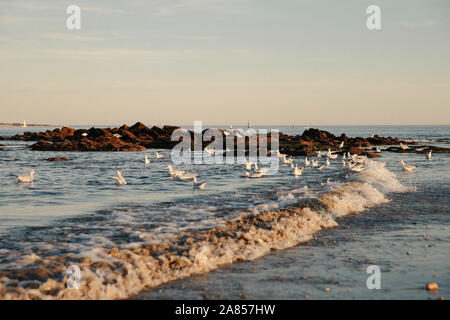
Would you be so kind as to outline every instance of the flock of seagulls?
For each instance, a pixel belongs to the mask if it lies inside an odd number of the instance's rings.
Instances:
[[[309,159],[305,157],[303,166],[299,167],[298,164],[294,164],[294,158],[278,152],[278,158],[282,161],[283,165],[289,165],[292,170],[293,177],[298,177],[302,175],[305,169],[310,166],[318,171],[322,171],[331,166],[330,160],[337,159],[339,153],[333,153],[329,148],[327,152],[324,156],[326,157],[325,163],[319,164],[319,160]],[[351,172],[360,172],[364,170],[367,157],[347,152],[343,152],[341,161],[344,169]],[[198,182],[197,178],[197,174],[189,173],[184,170],[175,170],[170,163],[167,167],[170,177],[184,181],[193,181],[193,189],[203,190],[205,188],[207,181]],[[245,171],[242,177],[249,178],[260,178],[268,174],[269,168],[260,168],[257,163],[244,159]],[[32,183],[36,172],[32,169],[29,176],[14,175],[19,183]],[[120,170],[116,168],[116,176],[113,177],[118,185],[126,185],[127,183]],[[412,172],[416,167],[412,165],[408,165],[404,160],[400,160],[404,172]],[[165,157],[162,153],[155,152],[155,159],[161,159]],[[144,155],[144,164],[149,166],[150,162],[148,155]],[[216,152],[214,149],[204,148],[205,151],[212,155]],[[427,160],[431,160],[432,156],[432,149],[426,155]],[[400,147],[404,150],[409,149],[409,147],[400,143]],[[322,157],[321,151],[317,151],[317,159]],[[344,141],[337,146],[342,149],[344,146]],[[376,162],[383,166],[388,165],[384,162]],[[376,150],[379,153],[381,150],[378,146]],[[85,132],[83,135],[87,135]]]

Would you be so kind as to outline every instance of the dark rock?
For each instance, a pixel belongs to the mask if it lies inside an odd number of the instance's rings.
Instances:
[[[61,136],[62,138],[70,136],[73,136],[75,132],[75,129],[66,127],[63,127],[61,130]]]
[[[346,150],[346,151],[352,153],[350,154],[354,154],[361,155],[365,153],[365,151],[364,150],[357,147],[351,147]]]
[[[141,133],[148,134],[150,133],[150,129],[142,123],[140,122],[138,122],[134,124],[134,125],[129,128],[129,131],[136,135],[141,134]]]
[[[66,161],[70,160],[66,157],[54,157],[52,158],[48,158],[47,161],[52,162]]]
[[[364,156],[365,155],[370,158],[376,158],[381,157],[378,153],[367,151],[368,152],[364,152]]]

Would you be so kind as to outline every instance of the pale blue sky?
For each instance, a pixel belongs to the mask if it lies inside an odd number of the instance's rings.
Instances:
[[[450,0],[422,0],[371,1],[359,0],[336,1],[330,0],[198,0],[60,1],[0,0],[0,122],[21,121],[63,124],[111,124],[132,123],[139,120],[149,124],[192,124],[195,119],[211,124],[243,124],[250,120],[255,124],[305,124],[309,125],[382,124],[450,124]],[[380,5],[382,12],[382,31],[369,31],[366,27],[366,7],[372,4]],[[66,7],[71,4],[79,5],[82,11],[82,30],[66,30]]]

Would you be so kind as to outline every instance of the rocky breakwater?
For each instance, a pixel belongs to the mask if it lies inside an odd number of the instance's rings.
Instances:
[[[139,122],[130,127],[124,125],[119,128],[100,128],[80,129],[76,130],[68,127],[58,128],[51,131],[39,132],[26,132],[22,135],[16,135],[8,138],[9,140],[38,141],[29,147],[33,150],[44,151],[142,151],[148,148],[172,148],[177,142],[171,141],[171,133],[179,127],[169,126],[149,128]]]
[[[330,150],[341,153],[345,152],[349,152],[353,154],[366,155],[370,157],[380,157],[377,153],[365,149],[373,146],[386,145],[397,145],[401,142],[398,138],[386,137],[381,137],[377,135],[367,138],[358,137],[352,138],[347,137],[344,133],[339,136],[336,136],[329,132],[311,128],[312,129],[305,130],[302,135],[291,136],[280,133],[280,151],[289,155],[300,156],[317,156],[317,152]],[[343,148],[339,147],[343,142]]]
[[[26,132],[22,135],[17,135],[10,137],[0,137],[0,139],[6,140],[38,141],[29,147],[33,150],[46,151],[141,151],[148,148],[171,149],[184,138],[171,141],[172,133],[181,127],[165,125],[161,128],[154,126],[150,128],[138,121],[131,127],[124,125],[118,128],[104,128],[76,129],[65,127],[43,132]],[[416,148],[417,142],[400,140],[396,138],[374,135],[368,138],[358,137],[350,138],[343,134],[336,136],[329,132],[312,128],[304,131],[302,135],[287,135],[280,132],[278,138],[280,152],[292,156],[317,156],[319,151],[331,151],[341,154],[345,152],[372,157],[380,157],[379,152],[374,152],[377,146],[391,146],[383,151],[396,151],[400,149],[404,152],[412,152],[423,153],[429,150],[440,152],[449,152],[450,150],[428,146],[424,148]],[[251,136],[245,136],[244,130],[227,130],[215,129],[211,141],[202,141],[203,149],[215,140],[214,135],[223,137],[223,150],[227,149],[226,139],[234,138],[234,150],[229,150],[223,154],[237,153],[237,146],[243,142],[247,153],[251,144],[256,144],[256,149],[264,148],[257,153],[265,152],[270,153],[271,142],[277,137],[269,135],[265,136],[255,135]],[[191,149],[194,150],[194,132],[187,131],[191,138]],[[402,143],[411,147],[405,151],[397,146]],[[217,144],[216,148],[220,148]]]

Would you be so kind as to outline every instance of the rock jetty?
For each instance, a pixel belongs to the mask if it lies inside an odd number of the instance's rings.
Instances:
[[[161,128],[156,126],[150,128],[139,121],[130,127],[126,125],[116,128],[102,128],[76,129],[65,127],[43,132],[26,132],[21,135],[16,135],[9,137],[0,137],[1,140],[37,141],[29,147],[38,151],[142,151],[149,148],[170,149],[180,142],[170,140],[174,130],[182,128],[175,126],[166,125]],[[279,134],[279,146],[280,152],[293,156],[316,156],[318,151],[325,151],[329,150],[340,153],[349,152],[353,154],[365,155],[369,157],[379,157],[379,153],[375,152],[377,146],[390,146],[383,151],[427,153],[430,149],[434,152],[450,152],[450,149],[440,148],[429,146],[416,146],[417,142],[399,140],[398,138],[373,136],[367,138],[359,137],[351,138],[343,134],[336,136],[329,132],[312,128],[304,131],[302,135],[288,135],[283,133]],[[261,137],[257,135],[255,140],[236,133],[234,140],[235,147],[239,139],[245,139],[246,149],[253,140],[259,143]],[[224,141],[231,133],[218,129]],[[267,144],[270,149],[271,139],[276,139],[269,134],[267,138]],[[405,150],[397,146],[402,143],[411,147]],[[194,132],[189,131],[193,143]],[[204,141],[203,148],[211,142]],[[340,147],[343,142],[344,146]]]

